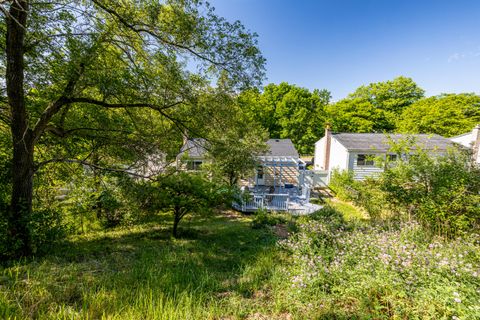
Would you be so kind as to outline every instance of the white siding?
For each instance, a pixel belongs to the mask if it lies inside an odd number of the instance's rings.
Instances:
[[[349,169],[348,168],[349,159],[348,161],[349,155],[348,150],[339,142],[333,136],[331,141],[330,156],[329,171],[336,169],[340,170],[340,171]]]
[[[358,154],[363,154],[368,155],[373,157],[384,156],[384,154],[374,154],[370,152],[351,152],[349,159],[349,169],[353,171],[355,180],[363,180],[367,177],[376,177],[385,170],[381,167],[377,166],[376,164],[372,165],[358,165],[357,162]]]
[[[466,147],[470,148],[472,147],[474,143],[474,139],[473,132],[459,136],[451,138],[449,139],[452,141],[460,144]]]
[[[331,140],[329,165],[328,176],[327,181],[329,181],[331,173],[335,168],[341,171],[348,169],[348,153],[347,149],[332,136]],[[324,166],[325,158],[325,148],[326,138],[324,137],[317,141],[315,145],[314,168],[315,171],[321,171],[325,170]]]

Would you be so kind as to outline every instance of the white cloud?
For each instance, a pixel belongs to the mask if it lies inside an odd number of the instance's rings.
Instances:
[[[461,60],[468,58],[473,58],[480,57],[480,47],[476,47],[478,48],[474,51],[470,51],[461,53],[457,52],[452,54],[448,57],[448,61],[449,63]]]

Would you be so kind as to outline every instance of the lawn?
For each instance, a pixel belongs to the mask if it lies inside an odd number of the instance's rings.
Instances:
[[[181,239],[172,239],[168,216],[159,216],[159,220],[132,227],[74,237],[54,250],[48,256],[25,263],[18,263],[0,271],[0,317],[36,318],[135,319],[172,319],[237,318],[260,313],[264,314],[281,313],[281,306],[276,306],[274,302],[264,303],[268,289],[265,285],[271,282],[279,254],[274,233],[263,229],[251,229],[251,218],[230,212],[218,214],[212,217],[187,220],[183,222],[184,231]]]
[[[182,222],[180,239],[171,238],[171,216],[158,214],[153,220],[139,225],[72,237],[46,256],[0,269],[0,318],[77,319],[346,319],[480,319],[480,236],[473,233],[466,238],[452,239],[430,238],[418,224],[410,223],[384,226],[366,219],[363,213],[350,204],[334,200],[320,213],[307,217],[266,214],[247,216],[230,211],[219,212],[208,217],[195,217]]]

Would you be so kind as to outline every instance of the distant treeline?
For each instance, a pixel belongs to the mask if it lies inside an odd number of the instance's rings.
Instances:
[[[311,91],[285,82],[265,86],[262,92],[256,89],[242,92],[237,99],[245,113],[258,122],[267,130],[272,138],[291,138],[301,154],[312,154],[314,147],[314,143],[323,136],[325,123],[330,123],[335,132],[383,132],[426,133],[437,134],[448,137],[464,133],[480,122],[480,96],[471,93],[453,94],[443,94],[431,97],[425,97],[425,91],[410,78],[398,77],[390,81],[373,83],[360,87],[339,102],[332,102],[330,92],[324,89]]]

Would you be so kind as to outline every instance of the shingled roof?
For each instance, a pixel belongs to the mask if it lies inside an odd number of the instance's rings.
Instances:
[[[331,135],[348,150],[352,151],[357,150],[365,151],[372,150],[383,152],[388,151],[390,147],[389,141],[392,140],[396,142],[411,138],[415,139],[415,145],[419,145],[422,149],[429,150],[444,150],[455,145],[453,142],[448,139],[438,135],[420,134],[395,134],[373,133],[334,133]]]
[[[189,157],[204,157],[206,153],[205,144],[206,146],[206,140],[202,138],[189,138],[180,150],[180,154],[187,152]]]
[[[294,157],[298,159],[299,155],[292,142],[290,139],[270,139],[266,142],[269,149],[266,153],[262,154],[264,156],[271,156]],[[207,152],[205,148],[206,144],[206,140],[202,138],[189,138],[180,150],[180,154],[188,153],[189,157],[194,157],[199,158],[204,157]]]
[[[298,159],[299,155],[291,140],[289,139],[269,139],[267,142],[269,149],[264,155],[265,156],[273,156],[294,157]]]

